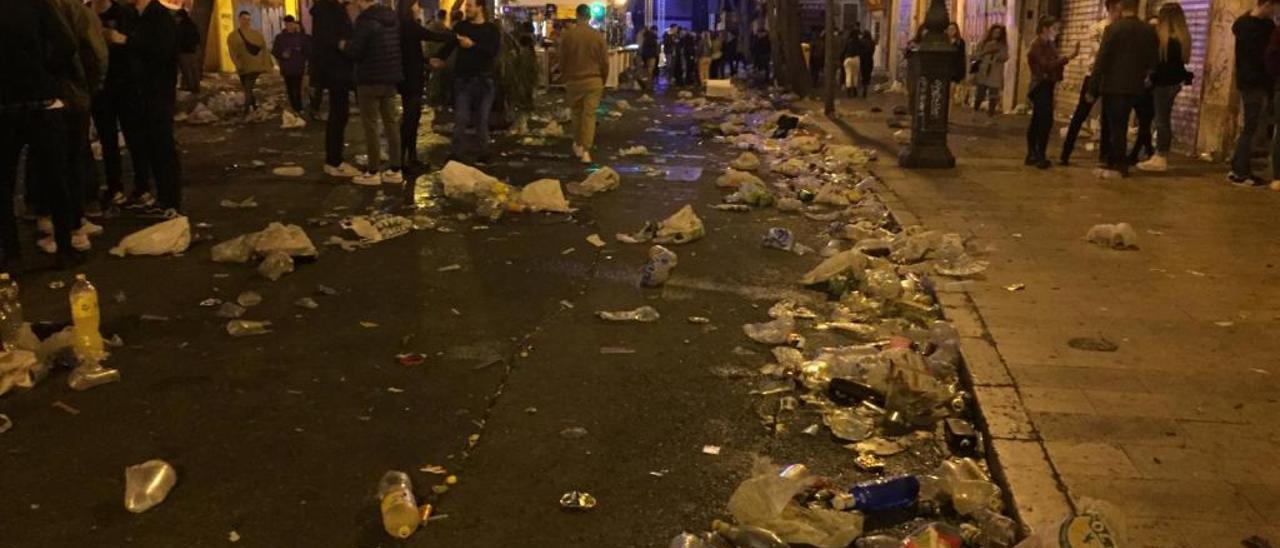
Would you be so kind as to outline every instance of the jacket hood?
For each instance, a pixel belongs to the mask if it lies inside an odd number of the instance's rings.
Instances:
[[[397,15],[391,8],[381,4],[376,4],[371,6],[361,13],[359,18],[368,18],[386,27],[393,27],[397,26]]]

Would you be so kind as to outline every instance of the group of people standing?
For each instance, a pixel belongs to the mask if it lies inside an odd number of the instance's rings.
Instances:
[[[736,76],[741,62],[737,35],[731,31],[705,31],[693,32],[672,23],[659,39],[657,26],[647,27],[637,34],[640,56],[645,68],[641,85],[651,89],[659,75],[660,53],[666,60],[666,73],[669,81],[678,86],[704,87],[708,79],[718,79]]]
[[[11,263],[21,257],[13,200],[21,151],[27,149],[26,205],[37,214],[37,230],[52,235],[38,240],[38,248],[55,255],[59,268],[77,265],[90,247],[89,237],[103,231],[84,216],[87,206],[98,201],[104,208],[133,206],[157,217],[172,218],[181,215],[180,165],[173,134],[173,122],[180,57],[194,29],[185,13],[172,11],[155,0],[95,0],[87,5],[77,0],[10,0],[0,21],[0,262]],[[99,199],[90,144],[90,120],[100,134],[106,194]],[[118,134],[122,129],[133,167],[135,183],[131,197],[123,192]]]
[[[844,88],[849,96],[859,96],[864,98],[868,96],[874,66],[875,52],[877,45],[877,41],[869,30],[862,30],[858,24],[854,24],[845,36],[842,48],[842,64],[844,72]]]
[[[1096,27],[1096,46],[1087,60],[1089,69],[1081,88],[1079,101],[1071,120],[1059,159],[1059,164],[1068,165],[1079,132],[1096,103],[1102,102],[1100,168],[1095,172],[1098,177],[1108,179],[1128,177],[1132,166],[1145,171],[1165,171],[1172,142],[1173,105],[1182,87],[1191,83],[1194,77],[1186,68],[1187,57],[1191,49],[1190,35],[1182,7],[1173,1],[1162,5],[1155,19],[1146,22],[1138,18],[1138,0],[1106,0],[1107,18]],[[1039,21],[1028,59],[1032,75],[1032,86],[1029,96],[1032,106],[1032,120],[1027,132],[1028,150],[1026,163],[1044,169],[1052,166],[1047,156],[1047,146],[1052,127],[1055,87],[1062,80],[1065,66],[1082,54],[1082,44],[1074,44],[1071,55],[1061,56],[1056,43],[1061,24],[1051,16]],[[1138,135],[1132,152],[1128,148],[1128,132],[1134,112],[1138,116]]]

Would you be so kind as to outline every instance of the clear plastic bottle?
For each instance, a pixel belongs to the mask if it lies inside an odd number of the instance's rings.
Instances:
[[[12,279],[8,273],[0,273],[0,341],[6,351],[16,349],[24,320],[22,306],[19,293],[19,287],[16,281]]]
[[[96,289],[87,279],[84,274],[76,274],[76,280],[70,292],[71,313],[73,324],[75,354],[84,362],[100,362],[105,355],[104,343],[100,331],[100,314],[98,294]]]
[[[384,527],[389,535],[399,538],[407,538],[420,527],[421,517],[412,488],[412,481],[406,473],[395,470],[386,472],[379,483],[378,493],[382,518]]]

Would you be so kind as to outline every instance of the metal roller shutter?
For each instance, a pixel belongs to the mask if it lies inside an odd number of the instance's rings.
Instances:
[[[1062,7],[1062,32],[1059,39],[1061,49],[1069,52],[1076,43],[1081,43],[1082,55],[1075,61],[1068,64],[1064,72],[1064,82],[1059,85],[1056,97],[1056,112],[1059,118],[1069,118],[1075,108],[1079,98],[1079,91],[1084,79],[1087,75],[1096,44],[1093,34],[1093,26],[1104,17],[1102,2],[1098,0],[1064,0]],[[1034,33],[1034,24],[1028,32]]]

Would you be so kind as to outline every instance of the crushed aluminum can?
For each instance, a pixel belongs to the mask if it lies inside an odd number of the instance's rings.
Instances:
[[[586,492],[574,491],[570,491],[561,496],[559,503],[563,509],[570,510],[584,511],[592,509],[596,507],[597,501],[594,496]]]
[[[170,464],[162,460],[154,459],[143,463],[125,468],[126,485],[124,503],[126,508],[132,513],[141,513],[163,502],[172,488],[176,483],[176,472]]]
[[[886,467],[886,462],[881,458],[872,453],[864,453],[857,456],[854,460],[855,465],[860,469],[867,472],[876,474],[883,473]]]

